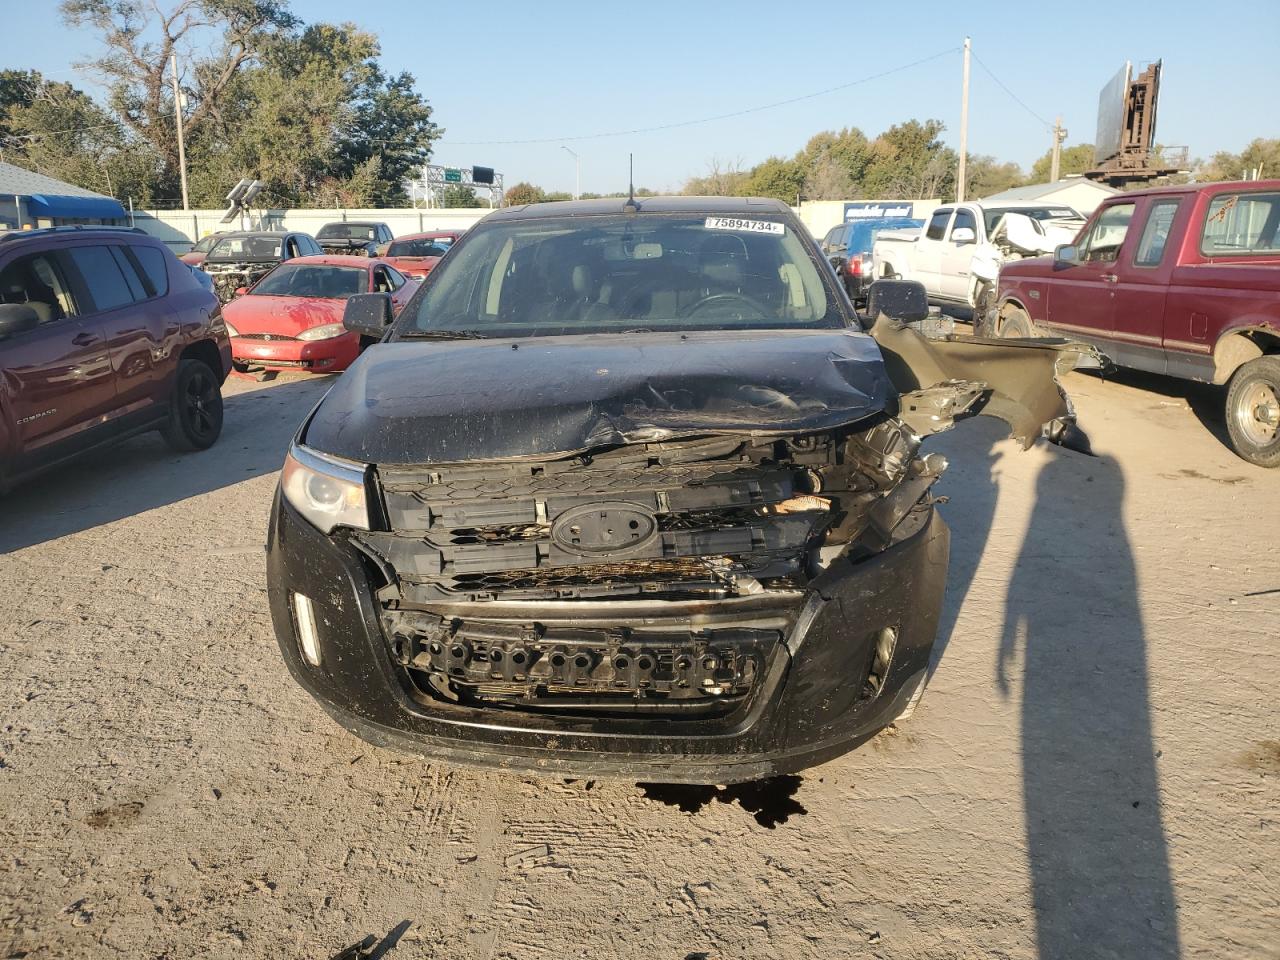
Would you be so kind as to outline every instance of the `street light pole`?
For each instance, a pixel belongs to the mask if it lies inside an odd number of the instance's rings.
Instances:
[[[966,195],[968,121],[969,105],[970,63],[970,37],[965,37],[963,47],[962,92],[962,97],[959,139],[959,154],[957,175],[956,198],[957,203],[965,201]]]
[[[562,149],[571,155],[575,160],[575,185],[574,200],[580,199],[581,192],[580,185],[580,172],[581,168],[579,155],[568,147],[562,145]]]

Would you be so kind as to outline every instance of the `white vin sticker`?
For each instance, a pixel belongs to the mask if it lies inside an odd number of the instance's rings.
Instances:
[[[775,222],[723,217],[707,217],[704,226],[708,229],[730,230],[781,235],[785,234],[785,224]]]

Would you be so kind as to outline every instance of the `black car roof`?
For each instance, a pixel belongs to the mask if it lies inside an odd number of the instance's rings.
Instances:
[[[747,217],[762,214],[791,214],[790,208],[779,200],[767,198],[672,196],[655,197],[638,197],[631,201],[626,198],[605,198],[588,200],[547,202],[500,209],[484,217],[484,221],[539,219],[557,217],[626,214],[629,203],[634,202],[638,214],[667,214],[676,213]]]

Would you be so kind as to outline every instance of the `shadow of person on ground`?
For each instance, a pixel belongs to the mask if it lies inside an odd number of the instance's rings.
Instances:
[[[984,552],[990,536],[998,498],[997,465],[1001,457],[995,446],[1008,436],[1008,425],[989,417],[980,417],[957,426],[955,430],[929,441],[926,448],[929,452],[942,452],[948,459],[948,469],[935,489],[938,495],[950,497],[950,502],[939,509],[951,532],[951,545],[946,594],[929,666],[929,680],[933,677],[955,632],[960,611],[980,571]],[[1020,455],[1015,446],[1008,444],[1009,455]]]
[[[293,380],[246,391],[224,392],[224,424],[221,436],[211,449],[193,453],[175,453],[153,432],[96,453],[74,460],[22,484],[0,498],[0,554],[42,543],[280,470],[290,439],[308,412],[334,380],[329,376],[308,380]]]
[[[1134,561],[1123,518],[1124,479],[1120,467],[1110,458],[1089,458],[1053,448],[1038,477],[1035,504],[1010,583],[996,671],[997,686],[1008,696],[1017,686],[1016,671],[1022,672],[1021,748],[1026,824],[1039,959],[1074,960],[1081,957],[1172,958],[1179,956],[1177,909],[1162,818],[1148,688],[1147,652]]]

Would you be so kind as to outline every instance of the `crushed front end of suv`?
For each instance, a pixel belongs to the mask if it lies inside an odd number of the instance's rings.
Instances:
[[[335,385],[300,430],[285,462],[268,538],[269,596],[278,642],[292,674],[340,724],[369,741],[450,761],[553,775],[728,784],[800,769],[846,752],[911,710],[923,691],[946,580],[949,535],[931,492],[946,462],[921,450],[922,438],[980,410],[1006,419],[1022,443],[1062,431],[1072,415],[1056,378],[1088,350],[1062,341],[988,342],[920,333],[927,309],[919,285],[888,283],[870,303],[882,313],[867,333],[808,234],[785,206],[769,200],[658,199],[547,204],[496,212],[465,237],[388,328]],[[368,294],[348,301],[347,326],[369,336],[391,321],[385,298]]]

